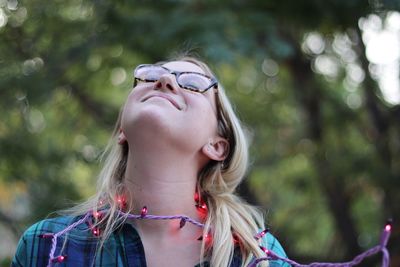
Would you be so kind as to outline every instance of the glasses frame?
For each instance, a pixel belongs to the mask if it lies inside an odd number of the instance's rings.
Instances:
[[[174,75],[177,83],[182,89],[188,90],[194,92],[203,93],[207,91],[211,88],[218,88],[218,82],[215,77],[210,77],[204,74],[196,72],[192,72],[186,71],[182,72],[173,70],[171,70],[161,65],[155,64],[141,64],[136,67],[133,74],[134,74],[134,88],[138,83],[138,81],[143,82],[155,82],[158,80],[151,80],[143,79],[136,77],[136,73],[140,68],[147,67],[159,67],[165,70],[169,73]],[[194,74],[202,76],[210,80],[210,86],[204,89],[200,90],[194,89],[183,85],[179,83],[179,76],[183,74]]]

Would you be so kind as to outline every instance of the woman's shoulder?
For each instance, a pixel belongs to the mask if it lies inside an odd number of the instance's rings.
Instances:
[[[58,217],[52,218],[42,220],[28,227],[21,237],[17,246],[15,255],[11,266],[26,266],[30,263],[34,262],[39,264],[28,265],[35,266],[43,266],[42,263],[47,265],[47,259],[48,253],[44,253],[49,250],[52,243],[53,235],[54,234],[64,230],[71,225],[83,218],[85,216],[62,216]],[[75,236],[83,239],[87,238],[84,231],[80,231]],[[77,228],[84,229],[84,226],[78,224]]]
[[[267,234],[262,237],[262,245],[269,250],[273,252],[278,256],[282,257],[283,258],[287,258],[285,251],[280,243],[277,238],[270,233],[268,232]],[[282,266],[287,267],[291,266],[291,265],[281,260],[270,260],[269,263],[269,267],[275,267]]]
[[[25,241],[37,238],[52,238],[52,234],[57,233],[63,230],[81,219],[85,216],[83,215],[79,216],[62,216],[51,218],[45,219],[37,222],[27,228],[22,237]],[[74,229],[79,230],[84,230],[85,226],[79,225]]]

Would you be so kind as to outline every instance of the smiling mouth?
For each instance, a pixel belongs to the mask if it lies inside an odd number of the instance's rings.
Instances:
[[[172,104],[173,106],[179,110],[181,110],[181,108],[178,104],[174,99],[167,95],[155,94],[156,95],[151,95],[147,97],[146,97],[141,101],[144,102],[151,98],[158,97],[166,100]]]

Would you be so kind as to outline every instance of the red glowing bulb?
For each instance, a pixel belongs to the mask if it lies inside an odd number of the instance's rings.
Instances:
[[[53,262],[57,262],[60,263],[64,261],[64,259],[65,261],[67,257],[62,255],[61,255],[57,257],[52,259]]]
[[[257,240],[261,238],[268,232],[269,232],[269,228],[268,228],[264,230],[263,231],[258,233],[255,235],[255,239]]]
[[[199,196],[198,192],[195,192],[194,197],[195,202],[198,203],[200,199]]]
[[[42,238],[53,238],[54,234],[50,233],[46,233],[44,234],[40,234],[39,237]]]
[[[145,206],[144,206],[141,211],[141,216],[142,218],[146,216],[148,211],[147,207]]]
[[[201,236],[196,240],[201,241],[204,239],[206,242],[210,242],[212,237],[211,234],[205,234]]]
[[[120,208],[122,209],[126,208],[126,200],[124,196],[117,196],[116,200],[118,203]]]
[[[93,215],[95,218],[100,218],[101,217],[101,213],[99,211],[95,211],[94,210]]]
[[[117,202],[121,204],[125,204],[125,200],[124,196],[117,196]]]
[[[268,256],[269,254],[269,250],[266,248],[262,246],[260,246],[261,250],[263,250],[263,252],[267,254]]]
[[[100,231],[99,228],[93,228],[92,231],[93,235],[98,236],[100,235]]]
[[[197,209],[203,212],[206,212],[207,210],[207,206],[203,201],[202,203],[196,204]]]
[[[206,242],[209,242],[207,243],[211,242],[212,238],[212,235],[210,234],[205,234],[204,237]]]
[[[234,234],[233,236],[233,240],[234,244],[239,244],[239,242],[240,242],[238,237],[236,237],[238,236]]]
[[[388,224],[385,226],[385,231],[390,232],[392,227],[390,226],[392,225]]]

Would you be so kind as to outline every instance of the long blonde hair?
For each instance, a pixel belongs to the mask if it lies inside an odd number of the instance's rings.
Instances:
[[[236,194],[235,190],[244,178],[248,165],[248,143],[242,127],[221,85],[219,83],[216,100],[219,106],[218,115],[218,131],[220,135],[228,140],[230,149],[226,159],[222,162],[211,161],[199,172],[197,184],[200,197],[205,201],[208,211],[203,232],[203,236],[211,234],[211,242],[203,238],[200,257],[203,261],[209,261],[210,266],[229,266],[233,258],[235,247],[235,243],[239,244],[242,258],[242,266],[248,265],[253,258],[265,256],[259,247],[259,243],[253,236],[264,227],[264,221],[263,214],[255,207],[248,204]],[[99,174],[97,194],[85,202],[70,210],[74,214],[81,214],[90,211],[96,212],[101,209],[105,214],[97,221],[96,225],[102,225],[101,246],[118,226],[126,220],[127,216],[120,216],[118,213],[124,201],[123,196],[129,194],[129,188],[125,187],[124,180],[129,148],[126,142],[119,146],[117,140],[121,123],[121,112],[113,133],[105,152],[105,159],[104,166]],[[203,69],[207,75],[214,76],[206,64],[193,57],[182,57],[174,60],[190,62],[197,65]],[[129,200],[124,208],[126,215],[133,210]],[[268,266],[267,261],[259,265]]]

